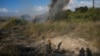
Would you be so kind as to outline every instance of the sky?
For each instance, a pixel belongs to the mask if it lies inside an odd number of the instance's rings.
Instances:
[[[44,13],[48,12],[49,8],[48,5],[49,5],[51,0],[0,0],[0,16],[16,16],[25,15],[29,15],[33,16],[40,15]],[[85,6],[92,7],[92,0],[71,0],[69,4],[65,6],[65,9],[68,9],[75,10],[76,7]],[[99,7],[100,9],[100,0],[95,0],[95,7]]]

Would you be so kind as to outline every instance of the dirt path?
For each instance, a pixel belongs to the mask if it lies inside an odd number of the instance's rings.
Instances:
[[[82,47],[86,49],[86,48],[90,48],[93,52],[98,52],[98,49],[94,46],[92,42],[86,41],[85,39],[81,38],[75,38],[69,37],[66,35],[61,36],[52,38],[49,38],[43,40],[39,41],[33,43],[33,42],[30,43],[26,42],[24,42],[28,44],[25,44],[25,46],[30,47],[37,47],[38,50],[40,48],[42,51],[44,49],[46,44],[47,44],[48,40],[49,39],[51,40],[52,46],[53,48],[57,49],[59,43],[62,42],[61,47],[61,49],[71,51],[75,51],[76,54],[78,54],[80,49],[82,48]]]
[[[61,36],[50,39],[52,40],[52,44],[56,45],[56,49],[57,47],[57,45],[61,42],[62,42],[61,49],[72,51],[75,51],[76,53],[77,55],[79,51],[82,47],[86,49],[87,48],[89,48],[94,52],[100,51],[92,44],[94,43],[84,40],[86,39],[80,38],[76,38],[68,37],[67,35],[63,35],[65,36]]]

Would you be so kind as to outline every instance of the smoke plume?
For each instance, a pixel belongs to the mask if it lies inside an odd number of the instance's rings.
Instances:
[[[49,20],[54,20],[54,16],[58,13],[62,11],[64,7],[68,4],[70,0],[51,0],[51,4],[49,6],[49,12],[45,13],[41,15],[37,15],[39,16],[35,17],[34,22],[41,22],[39,23],[45,22]]]
[[[51,3],[49,7],[50,7],[49,12],[49,19],[53,19],[53,18],[55,15],[56,14],[59,12],[61,12],[65,6],[69,3],[70,0],[51,0]]]

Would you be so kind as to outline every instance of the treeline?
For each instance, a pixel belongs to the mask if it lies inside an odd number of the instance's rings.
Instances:
[[[100,8],[94,8],[96,9],[90,8],[89,9],[86,5],[85,7],[80,7],[75,9],[75,10],[76,11],[66,10],[62,12],[57,13],[54,18],[56,19],[53,21],[62,21],[60,20],[65,21],[81,21],[79,22],[84,21],[96,21],[100,20]]]

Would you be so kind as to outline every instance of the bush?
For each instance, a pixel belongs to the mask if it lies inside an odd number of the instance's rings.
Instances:
[[[96,21],[100,20],[100,8],[92,9],[94,8],[89,8],[89,9],[86,7],[80,7],[79,9],[74,12],[69,11],[71,10],[66,10],[62,12],[56,14],[54,22],[55,21],[74,21],[78,22],[91,21]],[[85,8],[85,12],[84,10]]]

